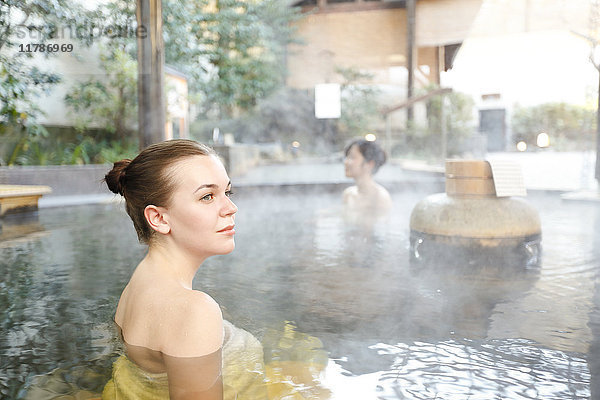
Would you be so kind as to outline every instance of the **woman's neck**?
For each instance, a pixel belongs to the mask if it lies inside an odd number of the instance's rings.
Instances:
[[[183,287],[191,290],[194,276],[205,258],[200,258],[192,257],[171,247],[155,243],[150,246],[147,254],[141,264],[145,264],[153,271],[168,279],[170,278]]]
[[[373,179],[372,175],[368,174],[367,174],[360,176],[355,179],[356,185],[359,193],[363,193],[364,194],[372,192],[376,185],[374,180]]]

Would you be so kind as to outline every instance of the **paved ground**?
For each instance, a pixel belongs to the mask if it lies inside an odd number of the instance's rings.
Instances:
[[[553,152],[515,153],[489,153],[487,159],[493,160],[502,159],[511,161],[521,164],[525,185],[529,190],[547,190],[566,191],[595,190],[597,186],[594,176],[595,156],[594,152],[575,152],[557,153]],[[259,166],[249,171],[244,176],[234,177],[233,182],[240,184],[327,182],[352,182],[344,174],[342,162],[334,163],[325,163],[318,160],[305,161],[299,161],[289,164]],[[411,178],[414,171],[443,172],[442,164],[433,165],[411,160],[393,160],[381,168],[376,177],[379,182],[393,182]]]
[[[521,166],[524,182],[528,191],[549,191],[562,192],[562,198],[566,200],[600,201],[600,190],[594,177],[595,161],[595,153],[591,151],[587,152],[563,152],[542,151],[525,153],[509,152],[489,153],[486,158],[490,160],[505,160],[515,162]],[[348,183],[352,181],[345,177],[342,162],[327,162],[316,160],[299,160],[291,164],[269,165],[260,166],[248,171],[245,175],[232,178],[235,184],[250,185],[262,184],[325,183]],[[434,165],[416,160],[392,160],[381,168],[375,177],[380,183],[393,182],[414,179],[415,172],[422,172],[440,176],[444,170],[443,164]]]
[[[513,161],[521,165],[526,189],[564,192],[563,198],[571,200],[589,200],[600,201],[600,191],[594,178],[595,152],[569,152],[559,153],[548,151],[532,153],[489,153],[487,159],[501,159]],[[232,177],[233,183],[239,185],[313,183],[348,183],[352,181],[345,177],[342,161],[334,162],[317,159],[302,159],[286,164],[265,165],[256,167],[241,176]],[[442,176],[443,168],[441,164],[435,165],[413,160],[392,160],[381,168],[375,177],[380,183],[415,180],[415,173],[424,173],[431,176]],[[114,201],[120,199],[110,194],[103,195],[51,197],[42,198],[39,203],[40,207],[49,207]]]
[[[250,170],[244,175],[232,177],[232,183],[237,184],[246,185],[267,184],[319,183],[352,183],[351,179],[345,177],[343,162],[328,162],[317,159],[310,160],[297,160],[288,164],[275,164],[259,166]],[[383,182],[398,182],[409,178],[410,172],[404,169],[399,162],[385,164],[377,173],[377,180]],[[443,171],[439,167],[438,171]]]
[[[540,151],[542,152],[522,153],[490,153],[487,158],[491,160],[496,159],[502,159],[514,161],[521,165],[526,188],[533,190],[547,190],[570,191],[597,190],[597,183],[594,178],[595,152],[562,152]]]

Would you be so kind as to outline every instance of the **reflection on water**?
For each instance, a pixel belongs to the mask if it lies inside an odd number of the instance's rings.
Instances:
[[[128,241],[128,235],[117,223],[124,217],[103,207],[78,207],[65,210],[39,211],[39,222],[47,232],[46,236],[34,235],[3,243],[0,249],[2,256],[0,262],[0,371],[0,398],[18,398],[24,395],[23,388],[37,375],[46,374],[58,368],[66,368],[59,372],[68,385],[77,385],[82,369],[96,370],[98,357],[110,354],[113,348],[112,330],[109,325],[118,293],[130,272],[126,267],[114,268],[114,264],[123,260],[133,263],[141,253],[135,254],[135,239]],[[109,362],[103,362],[100,371],[104,381],[109,375]],[[97,382],[85,386],[95,391],[102,386]]]
[[[431,399],[435,398],[452,399],[482,398],[525,399],[587,399],[590,395],[589,386],[590,375],[585,358],[574,355],[567,355],[563,352],[538,347],[536,343],[520,339],[479,342],[465,340],[461,342],[453,340],[435,343],[414,342],[409,344],[377,344],[370,347],[381,357],[389,359],[390,368],[379,373],[379,398],[386,399],[408,398],[413,399]]]
[[[232,254],[208,259],[194,280],[194,286],[211,294],[222,306],[225,318],[252,333],[262,343],[268,373],[286,379],[308,398],[359,399],[393,398],[420,399],[508,398],[539,399],[593,398],[598,375],[599,310],[598,277],[600,211],[593,205],[562,202],[556,198],[529,198],[530,202],[539,210],[542,222],[544,256],[540,268],[518,270],[501,268],[412,268],[409,262],[408,220],[412,206],[426,194],[393,194],[395,205],[390,217],[367,227],[342,218],[339,194],[316,193],[238,196],[237,249]],[[120,293],[144,251],[124,211],[117,204],[40,210],[38,222],[45,233],[0,242],[0,393],[2,398],[52,398],[40,391],[43,382],[61,386],[63,395],[82,390],[98,394],[109,377],[119,342],[110,324]]]
[[[3,216],[0,220],[0,247],[8,247],[16,240],[24,239],[25,240],[29,240],[35,236],[42,236],[44,233],[44,227],[39,223],[38,211],[28,213]]]

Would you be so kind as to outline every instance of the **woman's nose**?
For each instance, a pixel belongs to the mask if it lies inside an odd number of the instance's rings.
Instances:
[[[226,199],[226,203],[224,206],[222,211],[223,215],[231,215],[235,214],[238,210],[238,208],[232,200],[228,197]]]

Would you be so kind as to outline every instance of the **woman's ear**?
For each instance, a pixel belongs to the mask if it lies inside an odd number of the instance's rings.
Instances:
[[[159,207],[152,205],[148,205],[144,210],[144,215],[146,220],[152,229],[160,233],[164,234],[168,234],[170,231],[170,227],[167,220],[166,215],[166,209],[163,207]]]

